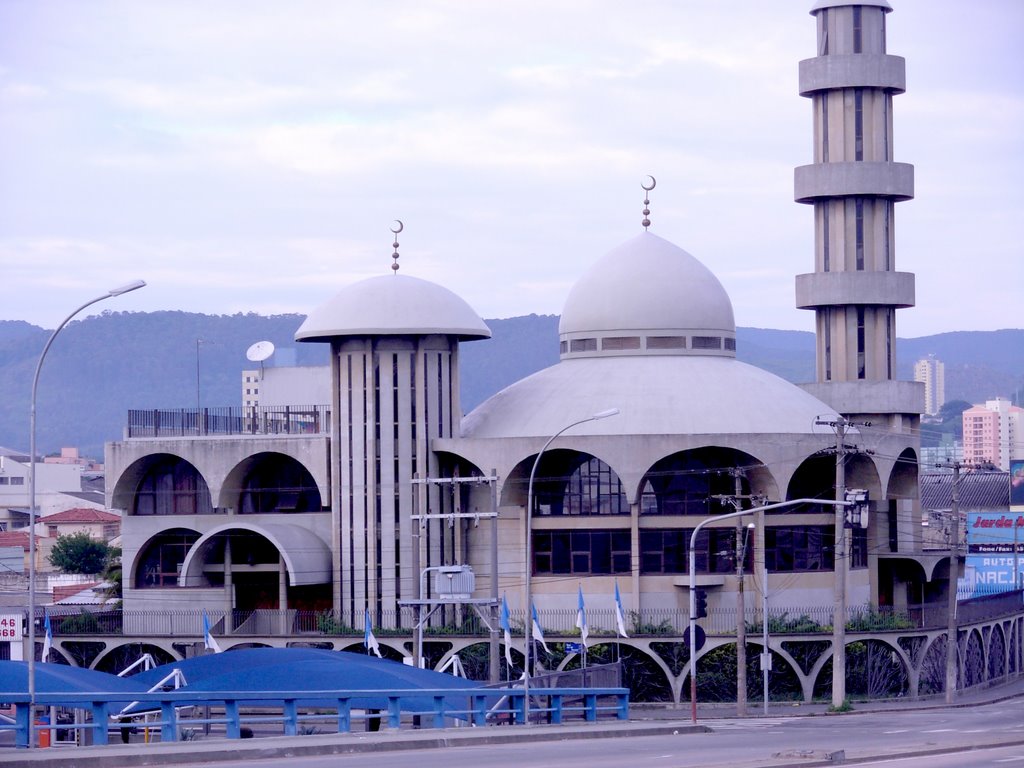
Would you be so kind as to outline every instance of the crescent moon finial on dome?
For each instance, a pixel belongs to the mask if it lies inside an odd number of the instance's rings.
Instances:
[[[641,185],[645,192],[642,226],[646,232],[651,223],[649,219],[650,212],[649,207],[650,202],[648,193],[656,187],[656,180],[652,175],[647,175]]]
[[[393,261],[391,268],[396,275],[399,268],[398,260],[399,256],[398,249],[399,245],[398,236],[404,229],[404,223],[400,220],[396,219],[390,230],[394,235],[394,240],[393,245],[394,251],[392,255]]]

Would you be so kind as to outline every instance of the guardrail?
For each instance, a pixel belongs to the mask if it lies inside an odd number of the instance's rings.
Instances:
[[[0,699],[15,705],[15,723],[0,723],[0,730],[14,730],[16,747],[27,748],[32,734],[44,731],[67,731],[90,732],[92,744],[108,745],[110,732],[132,725],[129,720],[112,718],[112,713],[136,702],[139,710],[159,712],[159,718],[139,724],[159,731],[161,741],[181,741],[184,730],[206,725],[222,727],[227,738],[239,739],[250,724],[282,724],[284,735],[298,735],[303,723],[331,724],[340,733],[350,733],[354,722],[385,723],[392,729],[399,729],[405,724],[440,728],[457,721],[477,726],[525,722],[525,698],[522,688],[467,688],[447,689],[314,691],[295,692],[258,691],[203,695],[185,691],[153,692],[38,693],[35,698],[36,706],[70,708],[84,711],[92,721],[66,724],[37,723],[32,717],[28,694],[0,692]],[[591,723],[604,716],[626,721],[629,716],[629,691],[625,688],[547,688],[531,691],[530,719],[558,724],[575,717]],[[387,704],[383,710],[355,708],[352,700],[379,699]],[[179,710],[191,707],[204,713],[211,704],[221,710],[204,717],[182,717]]]
[[[50,611],[53,637],[108,635],[192,636],[202,638],[202,610],[132,610],[94,611],[77,608]],[[364,630],[361,614],[350,620],[341,619],[332,611],[261,609],[254,610],[208,611],[213,633],[219,637],[261,637],[306,636],[363,638]],[[876,631],[939,628],[947,625],[946,606],[913,606],[901,611],[863,606],[847,606],[847,629],[851,631]],[[772,635],[830,633],[833,617],[831,606],[781,607],[769,610],[769,630]],[[686,610],[649,608],[626,613],[626,629],[631,637],[684,636],[690,619]],[[489,637],[489,628],[473,613],[455,624],[436,616],[424,628],[425,637]],[[580,634],[576,625],[577,611],[569,609],[542,609],[537,611],[544,634],[569,640]],[[375,618],[374,631],[380,639],[392,636],[408,637],[415,619],[410,608],[383,612]],[[714,608],[697,621],[709,635],[728,635],[736,633],[738,613],[732,608]],[[961,603],[962,610],[990,613],[1019,609],[1021,602],[1021,591]],[[593,639],[617,637],[614,609],[594,608],[586,611],[590,634]],[[744,615],[748,632],[760,632],[762,624],[760,607],[749,605]],[[509,612],[513,634],[522,634],[523,618],[522,610]]]
[[[285,405],[287,406],[211,407],[196,409],[171,409],[129,410],[126,438],[216,435],[292,435],[330,434],[330,408],[326,405]]]

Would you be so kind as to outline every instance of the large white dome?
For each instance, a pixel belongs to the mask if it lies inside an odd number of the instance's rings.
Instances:
[[[488,399],[463,419],[462,436],[468,438],[535,437],[553,435],[575,417],[583,418],[610,408],[619,408],[620,416],[579,425],[573,433],[584,435],[767,434],[813,434],[815,418],[835,411],[798,387],[769,372],[734,359],[710,356],[595,357],[564,360],[517,382]]]
[[[559,328],[563,356],[587,356],[599,354],[714,354],[733,356],[735,348],[735,323],[731,302],[724,288],[712,272],[693,256],[672,243],[648,232],[644,232],[610,251],[593,265],[573,286],[563,308]]]
[[[404,275],[392,274],[367,279],[347,286],[330,300],[313,311],[297,331],[295,337],[297,341],[327,341],[334,337],[390,335],[447,335],[465,339],[489,338],[491,334],[487,326],[463,299],[448,289],[428,281]]]

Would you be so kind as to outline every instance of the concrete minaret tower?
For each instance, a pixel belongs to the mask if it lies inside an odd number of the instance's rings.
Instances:
[[[413,547],[419,547],[419,563],[425,567],[462,562],[458,530],[433,520],[414,542],[410,515],[450,511],[453,497],[434,487],[414,498],[411,478],[438,476],[440,459],[431,449],[431,440],[457,435],[460,421],[458,352],[460,341],[489,338],[490,330],[464,300],[442,286],[417,278],[398,274],[398,234],[403,229],[396,220],[392,273],[351,284],[311,313],[295,335],[298,342],[330,342],[332,378],[331,493],[334,609],[343,622],[360,627],[364,609],[369,609],[375,626],[397,627],[400,600],[414,598],[420,578]]]
[[[805,387],[844,415],[870,418],[900,429],[922,412],[920,385],[895,381],[896,309],[915,305],[914,274],[895,271],[894,203],[914,197],[913,165],[894,162],[892,98],[905,90],[905,60],[886,53],[886,15],[892,10],[886,0],[818,0],[811,11],[817,22],[817,56],[799,63],[799,92],[812,100],[814,135],[814,163],[795,168],[795,200],[814,207],[815,237],[815,272],[796,276],[797,307],[816,311],[817,383]]]

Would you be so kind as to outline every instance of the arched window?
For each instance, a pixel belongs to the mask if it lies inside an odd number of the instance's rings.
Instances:
[[[629,515],[629,504],[619,479],[609,465],[597,458],[573,454],[572,461],[566,461],[564,455],[544,462],[542,468],[544,476],[535,480],[534,495],[534,516],[570,516]]]
[[[160,459],[149,468],[139,484],[134,499],[133,515],[184,515],[209,514],[213,511],[209,489],[205,481],[193,465],[181,458],[172,456],[167,456]]]
[[[320,493],[309,471],[293,458],[280,454],[268,454],[258,458],[243,480],[238,511],[243,514],[306,512],[318,512],[323,510]]]
[[[180,568],[188,552],[199,537],[198,533],[189,529],[177,528],[160,533],[148,542],[138,555],[135,577],[135,587],[140,589],[177,586],[180,575]]]

